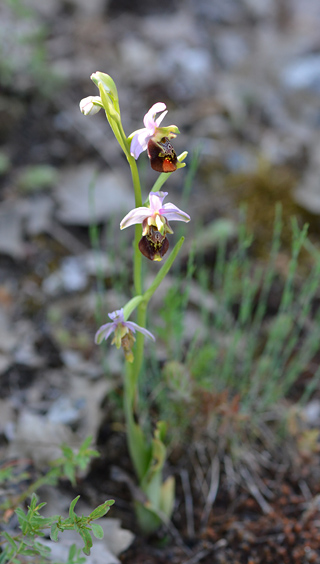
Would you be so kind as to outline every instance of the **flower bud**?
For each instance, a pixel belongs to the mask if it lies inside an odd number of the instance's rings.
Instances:
[[[97,72],[93,73],[90,78],[99,89],[102,85],[104,89],[104,90],[112,96],[113,102],[118,103],[119,102],[117,89],[115,83],[111,77],[108,74],[97,71]]]
[[[80,101],[80,111],[85,115],[93,115],[99,112],[102,106],[102,104],[100,96],[88,96]]]

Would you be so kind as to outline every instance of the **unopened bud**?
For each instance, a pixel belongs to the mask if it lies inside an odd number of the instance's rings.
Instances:
[[[90,96],[81,100],[79,105],[80,107],[81,112],[85,115],[93,115],[99,112],[102,106],[102,104],[100,96]]]

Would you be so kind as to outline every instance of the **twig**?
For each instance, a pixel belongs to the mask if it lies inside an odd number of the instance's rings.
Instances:
[[[183,469],[180,472],[181,480],[184,494],[185,502],[185,506],[187,526],[187,534],[189,538],[194,538],[195,534],[194,520],[193,501],[189,477],[187,470]]]
[[[211,553],[214,552],[219,549],[225,547],[227,543],[226,539],[222,538],[214,544],[207,548],[202,549],[189,559],[188,560],[183,562],[182,564],[197,564],[200,560],[204,558]]]
[[[202,494],[204,498],[206,498],[208,494],[208,485],[205,479],[203,469],[204,468],[206,467],[208,462],[202,447],[200,450],[200,445],[196,444],[196,452],[197,458],[200,462],[194,463],[194,465],[197,481],[198,479],[200,489]]]
[[[164,528],[166,529],[168,533],[172,536],[178,546],[180,546],[187,555],[191,555],[192,551],[184,542],[179,532],[175,526],[173,524],[171,520],[169,523],[163,523]]]
[[[191,558],[181,564],[194,564],[198,563],[201,559],[207,556],[211,551],[211,549],[204,549],[200,551],[195,555]]]
[[[211,473],[210,486],[208,494],[202,515],[201,520],[201,526],[202,530],[206,525],[209,517],[209,515],[217,495],[219,485],[220,469],[220,464],[219,459],[217,454],[212,462],[211,467]]]
[[[262,509],[263,513],[267,514],[271,512],[272,510],[271,506],[268,503],[263,497],[252,476],[246,468],[240,465],[240,472],[242,476],[245,480],[249,490],[251,494],[256,500]]]
[[[238,484],[239,480],[236,473],[230,456],[226,455],[224,457],[224,467],[227,479],[228,489],[230,492],[232,498],[235,498],[236,492],[236,484]]]
[[[318,494],[308,502],[307,506],[301,517],[301,523],[304,524],[310,519],[316,511],[319,511],[320,507],[320,495]]]
[[[299,482],[298,484],[303,495],[306,500],[310,502],[312,499],[312,494],[305,480],[299,480]]]

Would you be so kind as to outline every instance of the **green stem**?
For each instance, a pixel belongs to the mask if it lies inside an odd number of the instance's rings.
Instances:
[[[138,399],[138,380],[143,360],[144,339],[144,335],[137,331],[136,338],[136,344],[134,354],[134,359],[132,364],[126,363],[125,379],[124,386],[124,406],[127,429],[127,438],[129,453],[139,480],[141,481],[147,466],[148,451],[146,448],[146,442],[142,430],[136,422],[134,417],[135,409]],[[139,250],[139,244],[142,234],[142,228],[139,223],[135,228],[134,253],[134,285],[135,297],[128,303],[128,316],[132,309],[130,303],[134,307],[137,301],[137,322],[139,326],[145,327],[146,323],[146,304],[138,300],[143,291],[142,276],[142,256]],[[142,207],[142,202],[141,187],[137,165],[135,160],[131,155],[127,158],[129,163],[132,177],[135,197],[135,207]]]
[[[156,276],[152,283],[148,289],[143,295],[143,302],[147,304],[150,299],[165,277],[168,273],[177,255],[181,248],[185,238],[181,237],[175,246],[173,250],[168,258]]]
[[[132,299],[128,304],[128,312],[132,312],[135,306],[135,301],[137,304],[137,322],[139,326],[144,327],[146,326],[146,318],[147,306],[149,301],[169,271],[184,241],[184,237],[181,237],[171,253],[167,260],[158,273],[150,286],[142,296],[140,295]],[[138,379],[143,360],[144,340],[144,335],[140,333],[137,333],[136,338],[136,344],[134,361],[132,367],[131,378],[137,388]]]
[[[144,347],[144,335],[137,331],[134,355],[134,359],[132,364],[126,363],[126,367],[124,383],[124,407],[127,430],[127,440],[130,456],[140,484],[149,466],[151,453],[151,447],[147,442],[142,429],[136,421],[135,416],[138,399],[138,381],[143,361]],[[137,306],[137,324],[142,327],[146,327],[146,322],[147,306],[150,299],[171,267],[184,241],[183,236],[178,242],[166,262],[159,271],[149,289],[143,295],[142,270],[142,256],[139,250],[139,242],[142,235],[142,229],[141,225],[136,225],[135,231],[134,252],[134,282],[135,296],[125,307],[126,319]],[[137,165],[135,159],[129,155],[128,160],[130,166],[135,196],[135,207],[142,207],[142,199],[140,182]]]
[[[140,224],[135,225],[134,255],[134,282],[135,294],[138,295],[142,294],[143,289],[142,286],[142,256],[140,252],[138,247],[142,234],[142,228]],[[130,166],[133,184],[134,188],[135,200],[135,207],[142,207],[142,199],[140,182],[138,170],[136,162],[134,158],[130,156],[128,160]]]

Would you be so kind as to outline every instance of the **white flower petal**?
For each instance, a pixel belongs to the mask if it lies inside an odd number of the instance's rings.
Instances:
[[[161,209],[161,214],[165,216],[168,220],[169,221],[173,220],[180,221],[189,222],[190,220],[190,216],[185,212],[179,209],[178,207],[171,203],[166,203]]]
[[[108,323],[100,327],[95,336],[95,342],[96,344],[100,344],[103,340],[106,340],[115,329],[117,324],[113,323]]]
[[[133,322],[125,322],[125,325],[134,332],[137,331],[141,332],[141,333],[150,338],[154,341],[156,340],[154,336],[151,332],[144,328]]]
[[[149,196],[150,208],[150,215],[151,215],[155,212],[159,211],[162,207],[162,203],[164,199],[168,194],[167,192],[150,192]]]
[[[132,210],[124,217],[120,223],[120,229],[123,229],[128,227],[132,225],[142,223],[145,219],[151,215],[150,210],[149,208],[145,207],[139,207]]]
[[[85,115],[93,115],[99,112],[102,107],[102,104],[100,96],[89,96],[81,100],[79,105],[81,113]]]
[[[155,115],[160,112],[164,111],[166,109],[166,105],[162,102],[158,102],[153,105],[145,115],[143,119],[144,126],[148,129],[152,129],[154,130],[156,126],[157,128],[157,123],[155,120]]]
[[[122,322],[124,322],[124,312],[123,308],[120,309],[115,311],[108,314],[109,318],[113,321],[116,321],[117,323]]]
[[[165,116],[168,112],[167,110],[165,111],[155,120],[157,128],[158,126],[159,128],[159,126],[163,120]]]
[[[143,151],[147,149],[147,144],[150,137],[149,132],[148,130],[144,128],[145,129],[138,130],[132,139],[130,147],[130,153],[135,159],[139,159],[138,158]]]

